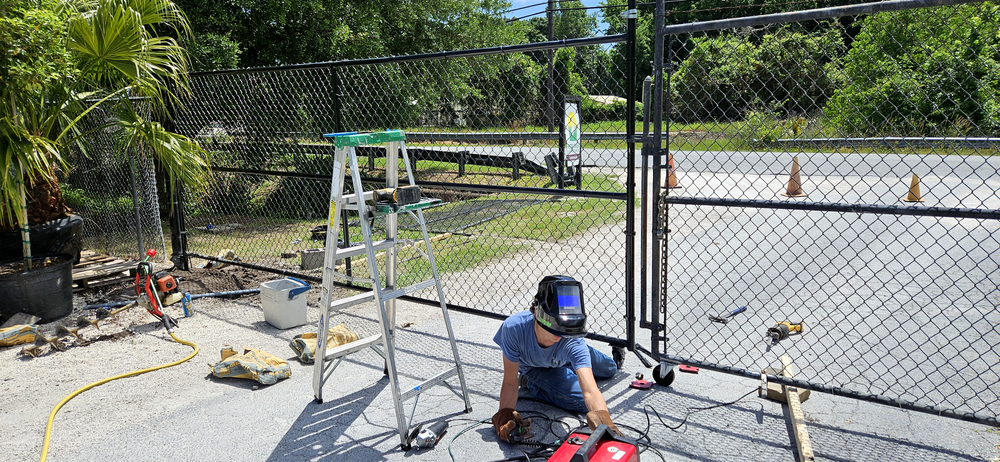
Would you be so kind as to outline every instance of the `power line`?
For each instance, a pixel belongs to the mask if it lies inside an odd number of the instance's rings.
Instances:
[[[501,15],[529,8],[537,7],[538,6],[547,5],[548,2],[542,2],[534,4],[533,4],[507,10],[500,13]]]

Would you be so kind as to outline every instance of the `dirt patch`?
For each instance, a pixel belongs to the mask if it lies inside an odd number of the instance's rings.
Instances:
[[[32,259],[32,269],[35,270],[65,262],[67,258],[55,257],[46,257],[42,258],[36,257]],[[24,267],[24,263],[22,259],[17,261],[0,265],[0,275],[4,275],[17,273],[23,271]]]
[[[19,345],[11,348],[17,348],[21,357],[42,357],[78,347],[86,347],[97,343],[122,341],[143,332],[159,330],[160,324],[141,307],[121,307],[126,302],[133,302],[137,299],[134,280],[128,280],[115,285],[89,289],[75,293],[73,297],[74,309],[69,315],[39,326],[41,337],[36,344]],[[260,283],[281,277],[270,273],[230,265],[222,268],[202,269],[198,268],[187,271],[172,269],[166,271],[178,280],[178,286],[182,292],[196,294],[223,292],[259,288]],[[105,319],[97,319],[96,309],[85,306],[116,303],[110,309],[113,315]],[[165,310],[176,317],[179,303]],[[60,326],[69,329],[74,334],[68,334]]]
[[[223,292],[259,288],[260,283],[281,277],[274,274],[231,265],[220,268],[193,268],[188,271],[173,269],[166,271],[178,280],[179,289],[186,293],[197,294]],[[134,281],[130,280],[119,284],[98,289],[85,290],[75,294],[86,305],[134,300],[136,296]]]

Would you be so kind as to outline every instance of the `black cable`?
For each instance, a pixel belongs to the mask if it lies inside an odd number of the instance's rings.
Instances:
[[[519,17],[511,18],[505,20],[506,23],[510,23],[542,14],[546,14],[550,11],[554,13],[569,11],[615,8],[620,8],[625,5],[599,5],[589,7],[585,6],[581,7],[574,7],[554,8],[550,10],[548,8],[542,10],[534,13]],[[539,6],[548,2],[546,2],[510,10],[508,12],[533,6]],[[692,0],[674,0],[677,1],[694,1]]]
[[[689,407],[681,422],[675,426],[671,426],[664,422],[656,410],[649,405],[643,407],[646,418],[646,426],[644,431],[626,424],[616,424],[619,430],[626,429],[640,436],[632,439],[636,444],[638,453],[649,451],[653,452],[661,461],[666,462],[665,458],[661,452],[653,446],[649,433],[651,422],[648,414],[651,409],[663,426],[675,432],[685,425],[689,417],[695,413],[703,411],[736,404],[760,389],[755,388],[733,401],[702,407]],[[539,446],[536,450],[529,452],[519,449],[525,460],[530,461],[534,458],[546,457],[563,443],[564,439],[558,438],[552,430],[552,422],[555,421],[568,426],[562,419],[555,419],[539,411],[519,411],[519,414],[523,417],[532,419],[532,427],[535,423],[535,419],[540,419],[548,423],[546,432],[540,437],[534,434],[531,440],[520,442],[510,442],[516,445]],[[577,414],[532,397],[519,397],[519,401],[533,401],[566,412],[569,417],[576,417],[581,424],[568,430],[566,438],[587,426]],[[556,437],[556,443],[542,443],[541,439],[550,434]],[[523,460],[519,457],[503,459],[497,462],[517,460]],[[467,430],[468,428],[453,437],[452,441]],[[486,419],[478,422],[485,423]]]
[[[539,6],[543,5],[547,5],[548,1],[543,1],[545,2],[541,2],[516,8],[511,9],[504,11],[500,13],[501,15],[525,9]]]
[[[678,425],[673,427],[665,423],[659,415],[657,411],[648,404],[644,406],[644,410],[647,421],[646,431],[648,432],[650,425],[650,421],[647,409],[652,410],[662,425],[671,430],[675,431],[683,426],[690,415],[701,411],[708,410],[720,407],[733,405],[739,402],[748,396],[759,391],[759,389],[755,388],[734,401],[727,402],[705,407],[689,407],[684,417]]]

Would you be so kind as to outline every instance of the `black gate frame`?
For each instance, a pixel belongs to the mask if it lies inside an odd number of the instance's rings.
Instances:
[[[627,33],[607,36],[559,40],[517,45],[401,56],[279,66],[266,68],[271,71],[322,68],[329,68],[336,74],[338,68],[355,66],[470,57],[485,55],[553,50],[561,48],[620,43],[626,43],[626,49],[627,113],[634,114],[636,98],[634,85],[635,77],[635,15],[630,16]],[[514,193],[577,198],[615,200],[633,204],[636,198],[635,175],[635,123],[626,123],[625,135],[627,162],[626,192],[622,193],[559,188],[555,189],[460,184],[421,181],[421,186],[446,187],[451,190],[488,193]],[[313,275],[197,253],[189,251],[183,206],[184,190],[178,185],[171,200],[174,207],[170,220],[171,228],[172,260],[178,269],[189,270],[191,257],[322,283],[321,278]],[[626,348],[631,351],[635,349],[634,269],[635,255],[634,244],[635,232],[634,213],[625,213],[625,301],[626,339],[590,332],[586,337],[611,345],[616,356],[621,356]],[[213,167],[214,171],[249,174],[279,174],[285,177],[328,180],[329,176],[288,172],[268,172],[235,168]],[[499,320],[507,319],[505,315],[447,302],[448,309]],[[334,131],[343,131],[337,78],[332,83],[335,118]],[[439,301],[404,295],[399,299],[431,306],[439,306]],[[258,72],[262,69],[244,69],[240,70],[212,71],[193,74],[236,74]],[[407,136],[411,140],[441,140],[448,135],[418,134]],[[531,139],[561,139],[560,132],[530,135]],[[371,290],[350,283],[334,282],[337,287],[354,290]],[[496,134],[490,139],[524,139],[515,135]],[[366,182],[379,182],[384,180],[373,178],[361,178]],[[629,0],[630,11],[635,11],[635,0]],[[593,139],[623,139],[600,135]],[[347,220],[342,220],[346,235]],[[643,363],[650,367],[649,363],[640,356]],[[460,133],[457,138],[448,140],[461,141]]]
[[[669,231],[666,212],[670,205],[712,206],[899,215],[1000,220],[1000,210],[935,207],[917,208],[897,206],[829,203],[803,203],[768,200],[740,199],[718,199],[670,196],[668,188],[661,188],[661,172],[670,167],[663,162],[669,158],[669,133],[661,134],[661,127],[665,117],[669,125],[670,101],[663,102],[665,70],[668,89],[672,58],[664,63],[664,40],[681,34],[832,18],[847,16],[980,2],[980,0],[897,0],[712,21],[665,26],[665,0],[656,0],[652,101],[654,107],[652,115],[645,118],[647,127],[651,117],[654,131],[645,130],[642,147],[643,173],[645,178],[647,158],[652,160],[651,171],[654,192],[650,202],[654,222],[648,234],[645,221],[647,202],[643,196],[642,254],[646,253],[647,237],[652,239],[652,299],[652,307],[647,311],[645,302],[646,268],[642,267],[642,294],[640,327],[650,331],[651,350],[631,343],[634,350],[660,362],[660,368],[664,373],[674,366],[682,363],[713,371],[831,394],[899,408],[993,426],[1000,426],[1000,418],[988,418],[951,409],[883,396],[858,392],[840,387],[777,375],[667,354],[666,319],[661,320],[662,308],[666,306],[666,235]],[[672,54],[672,48],[668,47],[665,53]]]

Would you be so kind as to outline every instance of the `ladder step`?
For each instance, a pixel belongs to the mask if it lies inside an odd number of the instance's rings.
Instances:
[[[382,334],[377,334],[359,340],[338,346],[327,351],[323,361],[331,361],[367,348],[382,341]]]
[[[356,194],[347,194],[342,197],[342,203],[347,204],[357,204]],[[363,200],[373,200],[373,191],[368,191],[363,194]]]
[[[366,245],[364,243],[340,249],[339,247],[335,253],[335,259],[342,259],[360,255],[366,253],[367,249]],[[371,244],[375,252],[393,247],[395,244],[395,239],[386,239],[384,240],[376,241]]]
[[[418,283],[388,292],[382,293],[382,301],[390,300],[436,285],[437,281],[432,278]]]
[[[374,292],[369,291],[348,297],[332,301],[330,304],[329,311],[338,311],[348,307],[374,300]]]
[[[416,396],[424,390],[429,388],[457,374],[458,370],[457,368],[452,368],[447,370],[411,389],[405,392],[400,394],[400,401],[405,401],[412,397]]]

